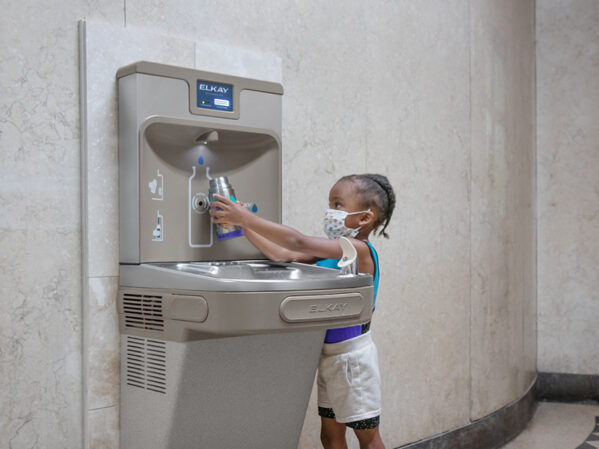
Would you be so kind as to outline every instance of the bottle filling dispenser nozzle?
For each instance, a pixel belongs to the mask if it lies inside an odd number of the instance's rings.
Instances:
[[[213,142],[218,141],[219,137],[218,131],[214,130],[210,130],[205,132],[198,136],[195,140],[195,142],[206,145],[211,142]]]

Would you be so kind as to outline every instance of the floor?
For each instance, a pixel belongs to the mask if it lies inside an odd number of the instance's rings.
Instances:
[[[599,448],[599,405],[572,404],[540,402],[532,420],[524,431],[517,437],[501,449],[594,449]]]

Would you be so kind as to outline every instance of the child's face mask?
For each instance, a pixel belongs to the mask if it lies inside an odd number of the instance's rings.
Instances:
[[[324,220],[324,231],[329,239],[337,239],[341,237],[355,237],[358,233],[361,227],[355,228],[348,228],[345,224],[345,220],[348,215],[353,215],[368,212],[371,210],[364,211],[352,212],[350,213],[346,211],[335,209],[326,209]]]

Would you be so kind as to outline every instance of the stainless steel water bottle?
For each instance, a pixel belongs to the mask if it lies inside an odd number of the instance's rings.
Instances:
[[[234,190],[226,176],[221,176],[210,180],[209,189],[209,198],[212,203],[217,199],[212,195],[216,194],[229,199],[235,202],[237,201]],[[226,240],[237,237],[243,236],[243,229],[236,225],[222,224],[216,224],[216,232],[218,241]]]

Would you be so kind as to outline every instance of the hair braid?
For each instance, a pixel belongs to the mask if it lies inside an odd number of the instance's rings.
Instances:
[[[359,175],[349,175],[340,179],[352,181],[359,185],[358,192],[364,205],[367,207],[375,206],[381,215],[377,215],[377,220],[375,223],[375,230],[382,226],[378,234],[382,234],[385,238],[389,238],[388,234],[385,232],[393,213],[396,202],[395,194],[391,185],[387,177],[379,174],[363,174]]]

